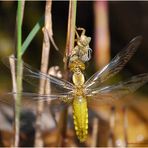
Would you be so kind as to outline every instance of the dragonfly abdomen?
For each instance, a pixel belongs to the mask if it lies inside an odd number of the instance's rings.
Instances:
[[[75,98],[74,97],[73,106],[73,116],[74,122],[76,133],[76,134],[78,137],[80,141],[81,142],[85,141],[87,137],[88,131],[88,114],[87,103],[86,98],[82,97],[83,96],[79,96]]]

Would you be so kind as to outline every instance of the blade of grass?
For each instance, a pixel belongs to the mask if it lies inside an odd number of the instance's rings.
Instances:
[[[67,38],[66,43],[65,56],[64,63],[65,71],[67,71],[67,70],[68,60],[67,62],[68,57],[71,53],[71,52],[74,47],[75,32],[76,16],[77,1],[75,0],[70,0],[69,5],[69,12],[68,21]],[[60,117],[58,125],[58,129],[57,140],[56,139],[57,146],[64,146],[64,139],[66,136],[67,123],[67,119],[68,109],[66,108],[60,113]],[[64,77],[66,78],[64,79],[68,79],[68,73],[65,73]]]
[[[15,115],[14,130],[15,134],[14,139],[14,147],[18,147],[19,145],[20,125],[20,106],[19,108],[21,101],[22,84],[22,53],[21,55],[22,51],[22,46],[21,48],[22,40],[22,25],[23,15],[24,11],[25,1],[18,1],[17,16],[17,59],[18,57],[17,66],[17,76],[16,80],[17,84],[17,89],[16,89],[18,93],[18,95],[16,95],[15,106]]]
[[[33,28],[25,40],[22,45],[22,56],[24,54],[28,47],[31,42],[38,32],[43,26],[44,24],[44,16],[42,16]]]

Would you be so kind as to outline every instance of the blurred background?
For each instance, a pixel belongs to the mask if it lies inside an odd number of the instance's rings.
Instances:
[[[92,49],[92,56],[91,60],[87,63],[86,78],[89,78],[93,73],[106,64],[132,39],[138,35],[142,35],[143,39],[142,43],[136,53],[128,63],[119,75],[113,81],[123,80],[137,74],[144,73],[148,72],[148,13],[148,2],[137,1],[135,2],[120,2],[114,1],[104,2],[78,1],[77,6],[77,14],[76,23],[77,27],[82,27],[86,29],[86,35],[92,38],[90,45]],[[2,1],[0,4],[0,59],[9,55],[15,52],[14,46],[15,40],[15,32],[16,18],[17,2],[8,2]],[[148,134],[142,132],[146,131],[148,132],[147,121],[148,123],[148,114],[145,107],[148,107],[148,83],[138,91],[137,95],[131,96],[134,98],[139,98],[144,101],[137,101],[134,106],[138,111],[139,115],[132,110],[129,114],[134,114],[129,120],[134,124],[131,124],[131,129],[134,130],[139,128],[140,134],[138,132],[136,137],[132,137],[137,134],[128,131],[131,135],[132,143],[139,143],[135,139],[139,136],[143,140],[147,141],[148,137]],[[56,43],[60,50],[60,52],[64,54],[65,45],[66,41],[67,27],[68,14],[69,2],[62,2],[54,1],[52,5],[53,34]],[[23,42],[33,27],[40,18],[44,14],[45,2],[26,2],[24,13],[23,28]],[[40,65],[42,47],[43,35],[41,29],[29,46],[23,57],[24,61],[35,67],[39,69]],[[0,94],[12,90],[11,78],[10,74],[0,60]],[[50,66],[55,65],[59,65],[62,69],[63,65],[62,62],[63,58],[52,45],[50,55],[50,61],[49,59]],[[99,113],[97,106],[91,109]],[[103,112],[110,109],[102,108]],[[120,140],[116,142],[120,145],[122,143]],[[115,135],[122,135],[122,130],[120,133]],[[104,61],[100,60],[102,56]],[[133,127],[135,122],[137,126]],[[142,121],[144,117],[145,122]],[[120,108],[118,112],[121,112]],[[99,26],[101,29],[98,30]],[[101,42],[103,39],[103,43]],[[116,107],[120,107],[120,105]]]

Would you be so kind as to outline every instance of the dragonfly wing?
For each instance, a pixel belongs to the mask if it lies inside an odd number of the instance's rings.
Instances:
[[[44,112],[43,110],[44,116],[42,120],[45,120],[45,118],[49,119],[49,121],[47,120],[46,119],[47,125],[53,126],[52,123],[53,118],[54,120],[55,122],[54,116],[57,111],[59,111],[64,108],[67,107],[72,100],[72,96],[67,96],[66,94],[61,94],[57,96],[53,95],[39,95],[34,93],[30,93],[26,92],[28,93],[22,93],[22,96],[21,103],[19,106],[17,103],[17,107],[18,107],[20,111],[21,121],[22,124],[20,125],[25,125],[23,124],[29,121],[32,121],[32,118],[29,119],[30,115],[34,115],[34,119],[36,114],[37,115],[37,104],[39,100],[42,101],[46,101],[44,104]],[[8,94],[1,95],[0,98],[0,116],[3,116],[1,117],[0,118],[2,119],[1,122],[2,123],[6,124],[6,121],[11,122],[14,120],[14,109],[16,104],[15,99],[14,99],[17,94],[15,93],[6,93]],[[68,97],[68,103],[62,100],[64,99],[61,99],[65,97],[66,98]],[[24,116],[25,115],[28,117],[24,118]],[[49,109],[51,111],[51,115],[49,111]],[[50,101],[52,102],[47,102]],[[6,119],[8,120],[5,120]],[[30,125],[30,122],[29,123]]]
[[[72,96],[66,93],[61,94],[57,95],[40,95],[36,93],[24,92],[22,92],[21,95],[22,96],[21,103],[24,106],[28,106],[28,105],[37,103],[39,101],[44,101],[42,102],[47,101],[45,102],[52,101],[57,102],[57,103],[69,101],[69,103],[72,99]],[[5,94],[0,97],[0,101],[2,105],[3,104],[10,106],[14,106],[14,101],[15,103],[14,99],[18,93],[12,92]]]
[[[117,83],[118,84],[108,86],[101,88],[91,90],[91,94],[89,91],[88,94],[93,98],[97,100],[97,98],[100,102],[100,100],[104,101],[103,100],[113,101],[117,99],[119,99],[124,96],[129,94],[130,93],[134,92],[140,87],[146,83],[148,82],[148,73],[143,73],[145,74],[140,74],[136,76],[130,77],[132,78],[126,81]]]
[[[142,37],[140,36],[135,37],[133,40],[130,41],[128,45],[117,54],[111,61],[108,65],[107,65],[101,70],[97,72],[93,75],[86,81],[85,86],[87,88],[93,88],[97,87],[103,82],[109,78],[113,76],[119,72],[129,60],[136,51],[136,50],[140,44],[142,39]]]
[[[49,82],[51,90],[54,90],[53,93],[57,92],[57,94],[63,92],[68,92],[70,93],[73,89],[73,84],[65,80],[57,78],[57,77],[50,75],[45,74],[33,68],[27,64],[23,62],[23,79],[32,85],[36,87],[38,86],[40,79],[44,79],[48,82]],[[9,69],[10,67],[10,65],[9,58],[7,58],[5,58],[4,60],[3,58],[3,62]],[[10,57],[11,61],[12,59],[15,63],[15,64],[17,63],[17,59],[12,57]]]

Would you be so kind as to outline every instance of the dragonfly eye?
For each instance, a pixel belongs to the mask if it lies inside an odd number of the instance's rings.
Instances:
[[[78,70],[76,69],[81,69],[83,72],[85,69],[85,64],[81,61],[77,59],[77,60],[70,62],[69,66],[70,70],[74,72]]]

